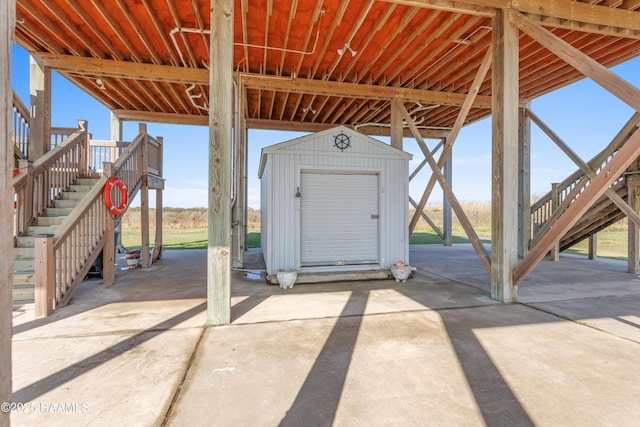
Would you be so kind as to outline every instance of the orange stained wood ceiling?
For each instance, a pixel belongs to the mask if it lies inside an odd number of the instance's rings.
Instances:
[[[492,7],[503,2],[496,0],[461,2],[416,0],[412,1],[349,0],[236,0],[234,7],[234,71],[251,75],[285,78],[298,84],[280,86],[277,79],[247,87],[244,115],[257,127],[312,129],[318,124],[365,126],[369,123],[382,124],[381,128],[368,132],[382,134],[390,122],[390,98],[378,94],[381,87],[425,90],[423,99],[414,99],[405,104],[419,125],[426,129],[447,130],[455,121],[460,106],[435,101],[426,90],[441,93],[466,94],[491,43]],[[17,0],[16,38],[28,51],[113,61],[125,65],[129,63],[196,68],[203,72],[217,64],[209,59],[209,1],[185,0]],[[206,123],[208,88],[204,82],[194,84],[132,73],[102,73],[98,67],[62,68],[61,73],[112,109],[141,119]],[[613,66],[640,54],[640,32],[628,32],[549,18],[552,32],[604,65]],[[581,78],[578,72],[527,36],[520,33],[520,98],[532,99]],[[365,90],[352,94],[317,89],[323,82],[339,82],[362,85]],[[596,1],[599,12],[608,8],[640,9],[640,1]],[[471,108],[467,123],[490,115],[487,103]],[[480,88],[480,95],[491,96],[491,75],[489,71]],[[440,8],[422,7],[417,3],[444,5]],[[544,0],[549,3],[574,3],[567,0]],[[309,89],[308,80],[318,83]]]

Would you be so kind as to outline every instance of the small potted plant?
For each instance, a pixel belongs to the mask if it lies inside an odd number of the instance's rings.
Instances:
[[[130,250],[125,253],[125,257],[127,264],[130,268],[135,268],[138,266],[141,254],[141,250]]]
[[[398,282],[405,282],[409,276],[411,272],[412,267],[405,264],[402,260],[395,262],[395,264],[391,266],[391,272],[397,283]]]

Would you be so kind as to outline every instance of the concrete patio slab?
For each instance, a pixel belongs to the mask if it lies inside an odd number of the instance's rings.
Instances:
[[[388,280],[297,285],[288,291],[265,283],[260,274],[260,251],[247,252],[249,270],[232,272],[232,325],[206,328],[206,251],[166,251],[164,258],[150,268],[118,272],[116,283],[108,288],[98,280],[86,280],[70,304],[46,319],[34,319],[30,310],[14,318],[14,399],[33,411],[12,414],[13,426],[129,425],[312,426],[432,425],[497,426],[530,425],[597,425],[636,426],[640,417],[640,292],[636,277],[625,273],[624,263],[605,265],[605,272],[594,269],[595,264],[569,259],[532,273],[520,290],[531,301],[506,306],[489,299],[487,275],[469,247],[460,244],[450,248],[422,246],[411,248],[411,262],[419,268],[414,278],[403,284]]]
[[[551,425],[636,425],[640,412],[639,391],[640,366],[637,362],[638,345],[521,305],[492,306],[420,311],[232,326],[207,330],[171,417],[169,425],[297,426],[352,425],[490,425],[494,426]],[[365,308],[361,298],[347,301],[351,310]]]

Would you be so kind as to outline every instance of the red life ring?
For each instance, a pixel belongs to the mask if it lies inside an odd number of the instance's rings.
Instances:
[[[110,177],[104,187],[103,196],[104,202],[108,209],[111,214],[117,216],[122,215],[126,209],[127,203],[127,188],[124,182],[120,179],[116,177]],[[114,206],[111,196],[111,191],[114,186],[116,186],[120,189],[121,197],[121,201],[118,207]]]

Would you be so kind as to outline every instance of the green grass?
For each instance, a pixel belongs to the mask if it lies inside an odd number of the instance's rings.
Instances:
[[[185,228],[181,229],[165,228],[163,232],[163,248],[168,249],[207,249],[207,228]],[[627,231],[625,227],[613,227],[598,233],[598,257],[626,260],[627,255]],[[442,244],[442,240],[432,231],[425,227],[421,227],[410,237],[410,244]],[[122,244],[127,248],[139,248],[141,244],[141,234],[140,229],[124,228],[122,238]],[[585,240],[564,252],[587,256],[589,243]],[[260,247],[260,232],[254,230],[248,233],[247,245],[250,249]],[[453,244],[469,242],[463,230],[459,226],[454,228]],[[477,227],[476,231],[481,237],[482,243],[490,243],[490,238],[485,237],[490,235],[490,231],[485,227]],[[154,230],[149,233],[153,240]]]
[[[438,235],[432,232],[414,232],[410,238],[410,244],[442,244],[443,242]],[[452,241],[454,244],[463,243],[468,243],[469,241],[466,236],[452,235]],[[484,239],[480,240],[485,243],[490,243],[490,240]]]
[[[165,228],[163,231],[163,249],[207,249],[207,228],[189,228],[181,229]],[[122,245],[128,249],[141,247],[141,230],[133,228],[124,228],[122,235]],[[248,234],[248,248],[260,247],[260,232],[250,231]],[[150,234],[152,241],[155,232],[152,230]]]
[[[598,257],[618,259],[623,260],[627,260],[627,232],[626,228],[618,227],[612,227],[598,233],[598,238],[597,251]],[[588,255],[588,240],[584,240],[566,251],[565,252],[584,255]]]

